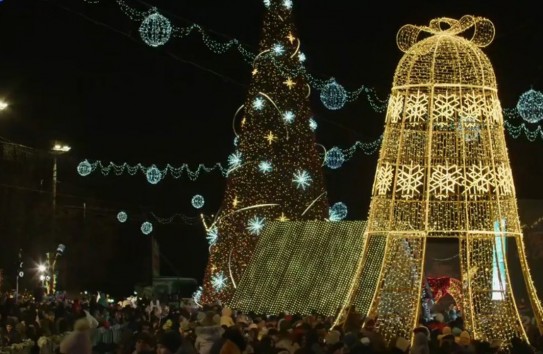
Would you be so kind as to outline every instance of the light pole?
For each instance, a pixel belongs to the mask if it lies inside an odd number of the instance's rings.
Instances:
[[[55,143],[51,150],[53,152],[54,160],[53,158],[52,191],[52,203],[53,219],[55,218],[56,212],[56,206],[57,184],[57,159],[58,155],[68,152],[72,149],[70,146],[58,143]]]

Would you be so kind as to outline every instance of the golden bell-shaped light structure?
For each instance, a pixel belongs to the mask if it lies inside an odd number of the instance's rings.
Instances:
[[[365,247],[359,262],[358,278],[353,280],[352,290],[345,302],[344,310],[354,307],[363,308],[362,294],[368,294],[367,277],[378,280],[371,285],[371,304],[364,312],[376,318],[379,331],[388,342],[398,336],[409,338],[421,318],[421,292],[424,280],[427,242],[432,239],[454,238],[458,243],[462,291],[461,303],[465,327],[476,340],[500,340],[505,347],[513,337],[526,338],[512,292],[508,269],[510,262],[520,262],[531,303],[540,329],[543,312],[530,276],[525,254],[512,174],[505,139],[502,112],[497,92],[496,78],[490,61],[481,49],[491,43],[494,37],[494,26],[488,19],[465,15],[462,19],[439,18],[431,21],[429,26],[405,25],[397,34],[397,44],[404,53],[396,69],[385,122],[385,130],[375,177],[367,226],[364,236]],[[505,242],[515,246],[520,257],[506,257]],[[369,269],[380,269],[374,275]]]

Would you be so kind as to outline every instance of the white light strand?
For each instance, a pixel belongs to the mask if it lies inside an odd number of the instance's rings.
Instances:
[[[181,178],[185,173],[191,181],[195,181],[203,172],[209,173],[219,169],[222,176],[226,177],[228,173],[234,167],[225,167],[220,163],[216,163],[209,168],[203,164],[199,164],[197,168],[193,170],[190,169],[189,165],[185,163],[178,167],[168,164],[162,170],[154,164],[147,167],[139,163],[135,165],[129,165],[128,163],[116,164],[112,161],[105,165],[99,160],[92,162],[86,160],[82,160],[77,167],[78,172],[81,176],[85,177],[98,170],[105,176],[113,173],[118,176],[123,175],[125,172],[132,176],[140,172],[145,176],[148,170],[157,168],[161,181],[168,173],[176,179]],[[359,149],[366,155],[372,155],[377,151],[381,144],[383,137],[382,135],[374,141],[369,143],[357,141],[350,147],[345,149],[339,149],[343,154],[345,162],[351,159]],[[325,159],[325,153],[323,153],[321,158]],[[231,157],[229,163],[233,162]]]

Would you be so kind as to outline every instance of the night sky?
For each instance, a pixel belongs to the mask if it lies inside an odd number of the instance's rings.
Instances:
[[[0,4],[0,96],[10,103],[10,109],[0,113],[0,137],[39,149],[48,149],[51,140],[58,139],[72,146],[72,151],[62,157],[59,191],[68,190],[70,184],[91,188],[109,205],[112,219],[120,209],[127,210],[138,222],[152,214],[167,218],[177,213],[194,219],[201,212],[210,216],[218,210],[226,180],[217,172],[203,175],[196,181],[168,176],[159,185],[149,186],[141,172],[132,177],[103,176],[97,171],[87,178],[78,176],[75,167],[80,160],[164,166],[167,162],[175,166],[222,163],[233,150],[232,120],[235,112],[244,101],[252,69],[236,50],[216,55],[204,45],[198,31],[185,39],[173,39],[163,47],[150,48],[138,36],[138,23],[130,20],[113,0],[100,0],[96,5],[80,0],[2,0]],[[294,11],[308,70],[319,79],[333,77],[349,91],[364,85],[375,89],[382,99],[389,94],[395,68],[402,55],[396,44],[396,33],[405,24],[427,25],[431,19],[438,17],[458,18],[467,14],[489,18],[496,26],[496,38],[484,51],[494,66],[498,82],[498,95],[504,108],[514,108],[520,95],[531,88],[542,90],[543,39],[539,12],[522,2],[508,2],[506,7],[491,1],[430,1],[374,2],[346,0],[294,0]],[[141,11],[154,5],[179,28],[198,22],[217,40],[238,39],[256,53],[264,8],[262,1],[156,0],[124,0],[128,5]],[[312,106],[318,125],[317,141],[327,147],[349,148],[357,141],[372,142],[383,132],[384,113],[375,113],[363,96],[338,111],[329,111],[319,102],[318,91],[313,91]],[[207,259],[207,241],[201,224],[190,225],[178,218],[167,226],[156,222],[154,234],[162,248],[164,273],[201,279]],[[368,156],[359,151],[340,170],[325,169],[330,203],[344,201],[349,207],[348,219],[362,219],[366,217],[378,153]],[[540,184],[543,167],[543,141],[529,142],[523,137],[515,140],[506,132],[518,199],[543,198]],[[194,194],[203,195],[207,202],[201,211],[195,210],[189,201]],[[144,238],[135,222],[130,232],[134,238]],[[119,261],[138,262],[125,254]],[[96,235],[96,248],[99,252],[100,235]]]

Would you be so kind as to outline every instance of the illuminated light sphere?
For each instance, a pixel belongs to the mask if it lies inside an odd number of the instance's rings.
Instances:
[[[199,209],[203,207],[205,203],[204,197],[198,194],[196,195],[194,195],[191,201],[193,207],[197,209]]]
[[[157,184],[162,178],[162,172],[154,165],[151,166],[151,167],[147,169],[146,174],[147,181],[151,184]]]
[[[82,176],[88,176],[92,171],[92,165],[87,161],[89,160],[84,160],[78,164],[77,169],[78,173]]]
[[[345,104],[347,100],[347,93],[343,86],[337,83],[334,78],[331,78],[321,91],[320,96],[322,102],[324,106],[330,110],[338,110],[342,108]]]
[[[347,216],[348,210],[347,206],[342,202],[336,202],[329,210],[329,220],[332,221],[338,221],[342,220]]]
[[[124,211],[120,211],[117,215],[117,220],[122,223],[126,222],[127,220],[127,213]]]
[[[335,146],[328,150],[325,155],[325,161],[324,161],[326,166],[331,169],[337,169],[341,167],[345,161],[345,156],[342,150],[339,148]]]
[[[153,226],[151,222],[146,221],[144,222],[143,222],[140,229],[141,229],[141,232],[145,235],[149,235],[153,230]]]
[[[543,119],[543,94],[542,92],[531,89],[520,96],[520,97],[516,107],[519,114],[526,122],[531,123],[537,123]]]
[[[165,44],[170,39],[172,32],[172,26],[169,20],[165,17],[155,11],[155,12],[146,17],[142,22],[140,26],[139,31],[141,37],[146,44],[152,47],[157,47]]]
[[[24,277],[24,272],[23,271],[19,271],[18,275],[19,277],[20,278]]]

